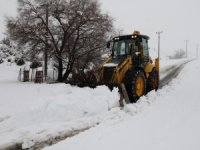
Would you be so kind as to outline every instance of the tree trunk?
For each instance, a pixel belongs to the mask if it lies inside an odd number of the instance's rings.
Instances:
[[[63,78],[63,82],[64,82],[68,79],[69,75],[72,71],[73,66],[74,62],[75,61],[70,61],[72,62],[69,62],[68,66],[64,74]]]
[[[63,80],[63,64],[62,59],[58,59],[58,66],[59,64],[58,69],[58,82],[62,82]]]
[[[66,82],[66,81],[68,77],[71,72],[70,70],[66,70],[65,75],[64,73],[63,80],[61,81],[65,82]]]

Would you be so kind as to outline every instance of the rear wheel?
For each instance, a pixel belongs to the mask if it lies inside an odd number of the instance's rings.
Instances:
[[[147,92],[148,92],[152,90],[157,90],[158,89],[159,81],[159,77],[158,73],[155,68],[154,68],[150,74],[148,79],[147,82]]]
[[[128,96],[129,96],[129,99],[131,103],[135,103],[141,96],[145,94],[146,90],[146,80],[143,72],[139,70],[135,70],[137,71],[133,71],[129,72],[125,80],[125,84]]]

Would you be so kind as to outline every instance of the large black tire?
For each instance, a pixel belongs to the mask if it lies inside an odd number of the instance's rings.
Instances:
[[[140,97],[146,93],[146,80],[145,76],[143,72],[139,70],[134,70],[130,71],[127,75],[125,79],[125,81],[124,81],[128,96],[129,96],[130,103],[134,103],[137,102],[137,101]]]
[[[159,81],[159,75],[155,68],[154,68],[150,74],[148,79],[147,82],[147,92],[150,92],[152,90],[157,90],[158,89]]]

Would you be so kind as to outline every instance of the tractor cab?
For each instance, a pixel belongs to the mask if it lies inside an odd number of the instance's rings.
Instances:
[[[113,59],[117,59],[124,58],[131,55],[134,62],[136,62],[136,64],[139,64],[144,63],[149,61],[148,41],[149,37],[148,36],[140,35],[141,34],[137,31],[136,31],[131,35],[129,35],[121,36],[113,38],[113,40],[112,55]]]

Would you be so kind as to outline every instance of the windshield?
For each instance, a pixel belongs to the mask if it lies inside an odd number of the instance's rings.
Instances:
[[[113,52],[113,57],[118,57],[126,55],[132,51],[130,50],[133,50],[134,45],[135,47],[135,40],[130,39],[132,40],[127,40],[115,41],[113,47],[113,49],[112,54]]]
[[[126,46],[126,42],[124,41],[115,41],[113,47],[113,55],[114,57],[126,55],[127,53]]]

